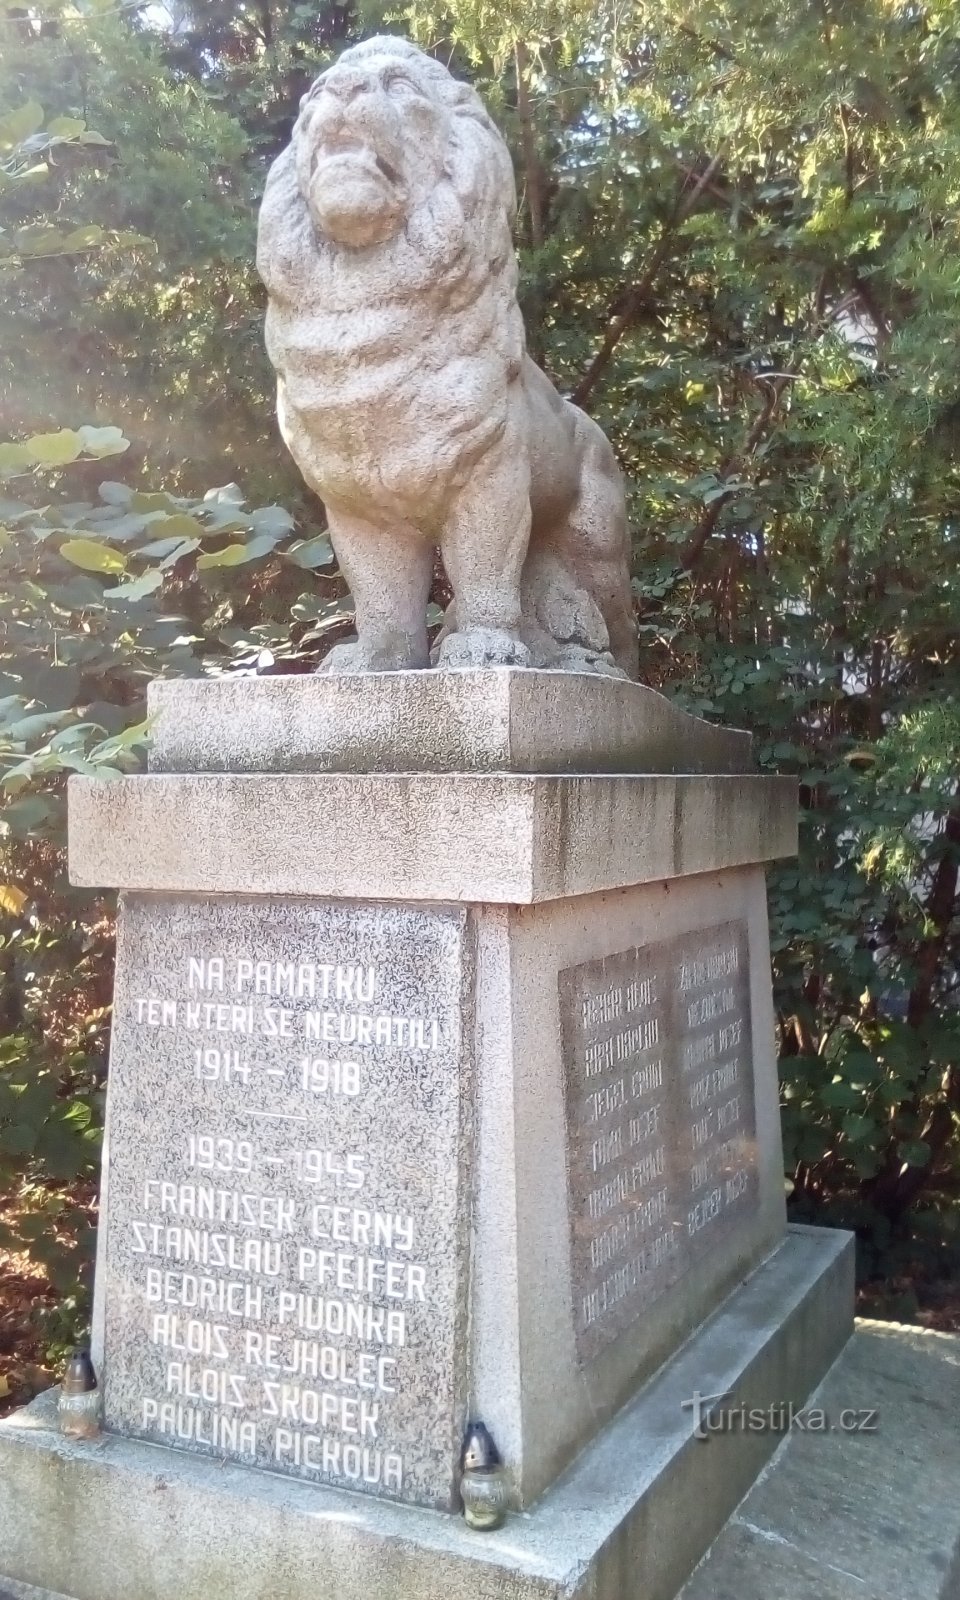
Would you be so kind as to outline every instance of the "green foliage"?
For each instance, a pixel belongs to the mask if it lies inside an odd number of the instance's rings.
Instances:
[[[69,1341],[86,1315],[93,1236],[89,1213],[101,1127],[112,957],[112,900],[71,889],[64,870],[64,782],[69,773],[109,775],[137,768],[145,752],[145,684],[163,673],[280,669],[316,659],[327,631],[349,626],[349,607],[325,542],[309,525],[298,539],[290,512],[276,505],[249,508],[236,485],[198,494],[202,452],[221,468],[273,433],[271,383],[259,340],[262,312],[251,270],[254,207],[240,128],[162,66],[158,44],[111,17],[86,22],[56,13],[47,33],[8,19],[0,28],[19,34],[0,69],[15,102],[0,122],[0,274],[7,292],[0,318],[0,365],[10,437],[0,443],[0,1191],[6,1198],[0,1248],[25,1250],[64,1295],[59,1319],[46,1332],[53,1348]],[[293,479],[272,441],[259,454],[260,482]],[[139,485],[161,470],[173,489],[152,493]],[[219,151],[231,169],[210,187]],[[127,481],[103,481],[107,464]],[[217,446],[207,450],[216,412]],[[250,336],[236,343],[238,318]],[[244,475],[257,482],[257,461]]]
[[[133,447],[129,467],[146,482],[154,475],[187,492],[243,474],[265,494],[296,490],[296,478],[280,452],[261,449],[272,425],[273,380],[262,347],[262,299],[253,268],[257,182],[247,136],[234,116],[165,66],[161,35],[137,27],[128,14],[106,7],[79,14],[66,0],[51,0],[37,12],[0,16],[0,432],[10,436],[73,427],[78,416],[98,425],[127,424]]]
[[[92,1171],[109,997],[110,907],[68,889],[60,856],[63,780],[68,771],[125,771],[142,758],[145,683],[157,674],[304,669],[350,621],[319,507],[303,490],[277,439],[252,258],[254,214],[267,160],[285,139],[300,93],[335,49],[383,25],[407,28],[476,80],[512,142],[518,174],[522,296],[532,352],[610,434],[628,476],[644,678],[701,714],[751,728],[763,766],[801,779],[801,858],[772,872],[771,908],[788,1161],[798,1213],[854,1222],[887,1264],[919,1239],[939,1270],[956,1247],[960,1078],[958,876],[960,869],[959,343],[960,15],[949,2],[695,0],[684,8],[643,0],[614,11],[570,0],[412,1],[408,10],[198,0],[154,30],[108,7],[81,13],[57,1],[0,22],[0,402],[0,478],[0,790],[3,823],[0,955],[11,1055],[0,1060],[0,1175],[27,1186],[26,1217]],[[58,1223],[68,1263],[80,1247]]]

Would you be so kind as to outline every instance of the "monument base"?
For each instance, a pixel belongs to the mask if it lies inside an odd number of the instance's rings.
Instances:
[[[276,1600],[559,1600],[671,1600],[784,1436],[777,1428],[712,1433],[708,1445],[694,1435],[694,1396],[721,1398],[725,1412],[803,1404],[853,1331],[853,1239],[845,1233],[799,1227],[731,1295],[527,1513],[512,1516],[498,1533],[472,1534],[458,1516],[381,1502],[110,1435],[92,1445],[66,1440],[56,1430],[55,1391],[0,1424],[0,1574],[71,1600]]]

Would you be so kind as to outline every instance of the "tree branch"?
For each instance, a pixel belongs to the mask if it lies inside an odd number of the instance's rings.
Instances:
[[[717,58],[725,62],[731,63],[737,61],[737,57],[733,50],[715,40],[706,37],[688,24],[680,23],[678,27],[678,32],[689,38],[706,49]]]
[[[743,467],[762,442],[775,416],[785,389],[799,376],[799,362],[793,368],[778,375],[757,379],[767,388],[764,404],[752,424],[741,446],[722,461],[717,476],[722,481]],[[680,551],[679,560],[682,569],[689,570],[696,564],[716,526],[723,509],[735,492],[731,490],[715,498],[705,509]],[[852,296],[846,295],[825,313],[827,278],[825,273],[819,281],[813,300],[813,320],[810,332],[813,337],[846,310]]]
[[[676,231],[709,187],[722,159],[722,151],[712,159],[691,190],[683,183],[660,239],[641,278],[628,292],[623,310],[611,320],[601,346],[571,396],[573,403],[585,408],[597,384],[609,365],[620,341],[632,323],[650,292],[656,276],[672,251]]]
[[[526,198],[530,221],[531,244],[536,250],[544,243],[544,225],[540,166],[537,153],[535,133],[528,86],[529,59],[525,43],[518,40],[515,46],[515,61],[517,104],[524,166]]]
[[[960,1072],[953,1066],[944,1073],[941,1098],[935,1103],[919,1135],[930,1150],[930,1160],[922,1166],[904,1166],[898,1150],[897,1121],[914,1122],[922,1107],[922,1086],[896,1108],[890,1147],[881,1171],[863,1187],[875,1207],[893,1220],[902,1215],[929,1183],[939,1159],[953,1136],[954,1115],[960,1108]],[[960,786],[958,782],[939,840],[940,854],[925,907],[926,917],[934,932],[922,942],[916,959],[914,981],[908,1000],[907,1021],[912,1028],[923,1030],[933,1006],[936,983],[947,955],[947,943],[956,910],[960,871]]]
[[[721,480],[730,477],[753,453],[762,441],[778,406],[781,395],[793,375],[782,376],[767,386],[767,397],[740,449],[729,456],[722,462],[718,474]],[[731,490],[712,501],[705,509],[690,535],[681,548],[679,559],[682,570],[689,570],[696,564],[715,527],[723,508],[736,491]]]

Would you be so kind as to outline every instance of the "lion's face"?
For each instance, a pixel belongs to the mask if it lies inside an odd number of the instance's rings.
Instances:
[[[360,248],[385,242],[399,231],[407,217],[427,198],[441,178],[449,135],[449,112],[434,91],[430,73],[413,54],[349,51],[316,81],[303,103],[294,138],[298,183],[317,230],[342,246]]]

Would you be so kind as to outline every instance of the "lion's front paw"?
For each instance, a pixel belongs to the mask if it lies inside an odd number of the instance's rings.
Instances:
[[[390,638],[372,644],[359,640],[342,643],[333,647],[315,670],[318,675],[355,675],[374,672],[388,672],[423,669],[427,664],[426,655],[405,638]]]
[[[438,655],[437,664],[440,669],[472,669],[499,665],[528,666],[531,660],[530,652],[521,641],[505,630],[479,627],[451,633],[442,642]]]
[[[359,673],[369,670],[361,647],[358,640],[335,645],[322,660],[316,669],[317,675],[347,675]]]

